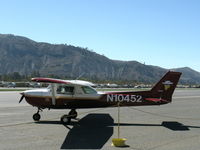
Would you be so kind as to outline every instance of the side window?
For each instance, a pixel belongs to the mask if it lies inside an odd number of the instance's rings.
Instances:
[[[97,92],[93,89],[87,86],[83,86],[82,89],[83,90],[85,94],[96,94]]]
[[[74,94],[74,87],[70,86],[61,85],[59,86],[58,86],[57,90],[57,94],[61,94],[72,95]]]

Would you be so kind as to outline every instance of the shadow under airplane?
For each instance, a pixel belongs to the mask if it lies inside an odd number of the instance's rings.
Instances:
[[[110,138],[113,134],[113,127],[114,121],[112,117],[108,114],[90,114],[88,115],[82,119],[76,124],[73,127],[69,132],[64,141],[61,147],[61,149],[101,149],[104,145]]]
[[[113,127],[118,125],[118,124],[114,122],[113,118],[108,114],[88,114],[83,118],[76,122],[72,122],[68,125],[65,125],[65,127],[70,130],[69,131],[60,149],[101,149],[110,138],[113,134]],[[191,129],[189,128],[200,128],[200,126],[188,126],[178,122],[172,121],[163,121],[162,124],[145,124],[125,123],[120,123],[120,126],[162,126],[171,130],[176,131],[187,131]],[[35,123],[42,124],[62,124],[58,121],[40,121]]]

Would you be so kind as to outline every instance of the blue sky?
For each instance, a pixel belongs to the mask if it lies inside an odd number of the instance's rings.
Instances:
[[[56,44],[64,43],[88,48],[100,54],[103,54],[111,59],[124,60],[135,60],[148,65],[153,65],[160,66],[165,68],[190,67],[200,72],[200,1],[196,0],[31,0],[0,0],[0,33],[5,34],[13,34],[27,37],[39,42],[46,42]]]

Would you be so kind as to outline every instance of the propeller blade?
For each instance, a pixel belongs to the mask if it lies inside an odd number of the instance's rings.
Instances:
[[[20,104],[21,102],[25,96],[23,95],[22,95],[19,101]]]

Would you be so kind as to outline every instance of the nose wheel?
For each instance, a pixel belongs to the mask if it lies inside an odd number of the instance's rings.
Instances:
[[[71,122],[71,119],[75,119],[78,115],[78,114],[75,109],[72,109],[69,113],[68,115],[63,115],[60,120],[62,124],[67,124]]]
[[[35,113],[33,116],[33,120],[35,121],[39,121],[41,117],[39,113]]]
[[[33,116],[33,120],[35,121],[39,121],[41,117],[39,113],[39,112],[43,110],[39,108],[38,109],[37,114],[36,112]]]

